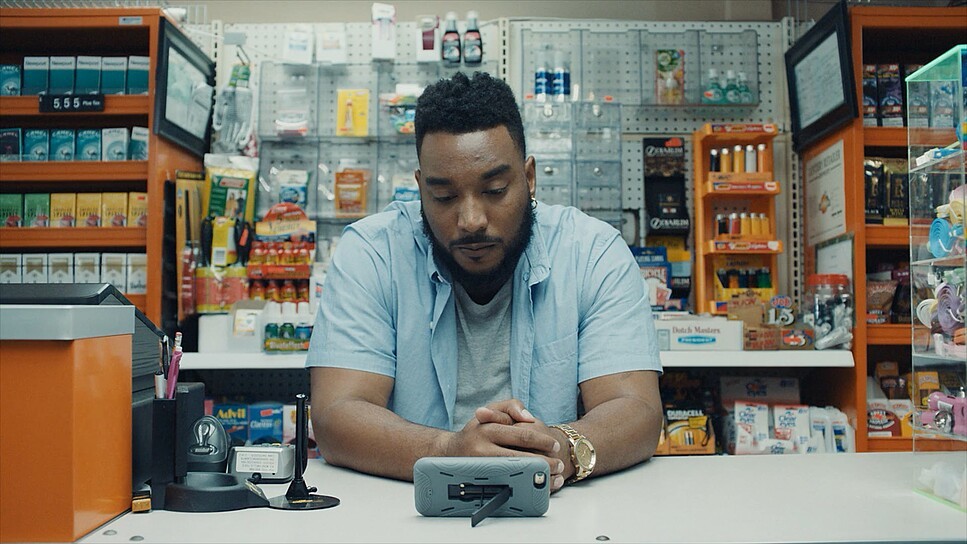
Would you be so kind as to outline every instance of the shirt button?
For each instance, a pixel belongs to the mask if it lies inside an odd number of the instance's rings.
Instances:
[[[523,281],[527,282],[526,281],[529,279],[529,273],[525,272],[523,275]]]

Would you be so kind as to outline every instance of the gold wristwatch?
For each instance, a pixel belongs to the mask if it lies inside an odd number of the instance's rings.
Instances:
[[[574,475],[565,483],[571,483],[579,481],[589,476],[594,469],[596,462],[596,453],[594,447],[589,440],[567,424],[561,424],[559,425],[551,425],[552,428],[556,428],[564,432],[570,445],[570,455],[575,471]]]

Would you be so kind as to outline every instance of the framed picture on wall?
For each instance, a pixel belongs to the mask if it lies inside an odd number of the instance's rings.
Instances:
[[[797,152],[801,152],[815,142],[858,116],[858,110],[853,75],[848,22],[848,11],[845,1],[841,1],[834,6],[785,53],[785,61],[790,100],[794,147]]]
[[[213,108],[215,70],[213,62],[195,44],[170,22],[162,18],[160,28],[156,84],[154,132],[200,157],[209,150],[211,135],[211,120]]]

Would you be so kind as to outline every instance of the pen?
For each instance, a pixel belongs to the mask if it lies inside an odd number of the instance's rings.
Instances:
[[[160,370],[155,373],[154,377],[155,399],[165,399],[167,392],[167,381],[163,372]]]
[[[162,339],[161,367],[162,372],[166,380],[168,375],[169,369],[169,364],[170,360],[169,339],[167,335],[164,335]]]
[[[182,355],[182,333],[176,331],[175,336],[173,353],[171,358],[167,380],[167,391],[166,398],[170,399],[174,399],[180,367],[180,362]]]

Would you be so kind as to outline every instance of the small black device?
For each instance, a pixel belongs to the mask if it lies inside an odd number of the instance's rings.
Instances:
[[[189,472],[225,472],[226,470],[230,441],[227,433],[221,423],[214,417],[209,414],[196,420],[191,429],[192,442],[188,449],[188,456],[187,467]]]

